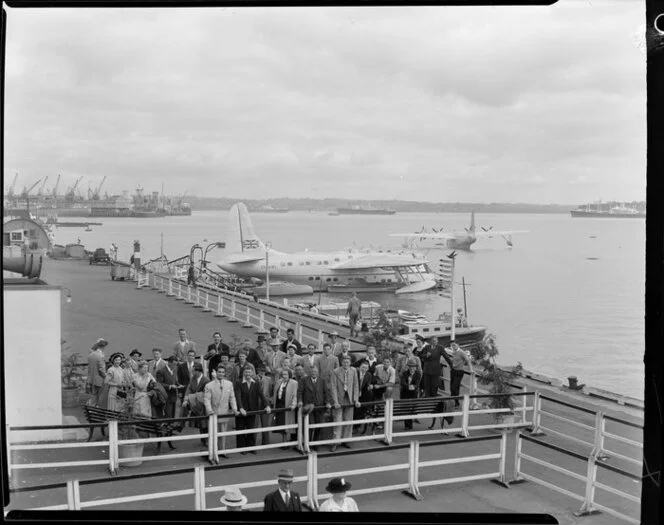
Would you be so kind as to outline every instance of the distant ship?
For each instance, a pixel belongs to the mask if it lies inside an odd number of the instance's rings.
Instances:
[[[572,217],[577,218],[646,218],[646,213],[635,208],[626,206],[624,203],[616,204],[615,203],[603,206],[601,202],[596,203],[598,204],[581,206],[578,209],[570,211]]]
[[[354,206],[346,208],[337,208],[337,215],[393,215],[397,212],[394,210],[379,208],[369,207]]]
[[[277,208],[267,205],[265,205],[258,208],[252,209],[251,212],[254,213],[286,213],[290,211],[289,208]]]

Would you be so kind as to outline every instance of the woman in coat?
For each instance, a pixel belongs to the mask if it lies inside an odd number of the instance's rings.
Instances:
[[[119,398],[117,394],[118,390],[123,390],[125,385],[126,377],[125,373],[121,366],[122,361],[124,357],[122,353],[116,353],[111,356],[110,361],[112,365],[107,371],[104,380],[104,385],[100,399],[100,406],[109,410],[116,411],[122,411],[124,404],[124,400]]]
[[[288,425],[292,425],[296,423],[297,396],[298,385],[297,381],[293,380],[291,370],[284,368],[281,372],[280,381],[274,387],[274,394],[272,406],[276,409],[283,408],[291,409],[289,411],[276,413],[276,426]],[[283,436],[283,441],[286,442],[288,433],[286,430],[278,430]],[[291,429],[291,434],[297,435],[297,431],[293,432]]]
[[[151,401],[148,392],[148,385],[156,380],[152,376],[148,371],[148,363],[145,361],[140,361],[138,368],[138,373],[133,375],[133,383],[135,388],[134,405],[134,414],[152,417]]]

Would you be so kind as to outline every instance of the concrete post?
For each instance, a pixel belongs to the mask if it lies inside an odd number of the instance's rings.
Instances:
[[[120,467],[119,463],[118,436],[118,420],[110,420],[108,423],[109,453],[109,470],[112,475],[116,474]]]
[[[420,494],[418,486],[419,480],[419,441],[411,441],[409,451],[409,471],[408,475],[409,479],[409,489],[404,492],[419,501],[423,499],[422,495]]]
[[[195,467],[194,474],[195,503],[195,510],[206,510],[205,485],[205,471],[203,466],[200,465]]]
[[[68,510],[81,510],[80,501],[80,494],[79,481],[77,479],[73,480],[67,481],[67,500]]]

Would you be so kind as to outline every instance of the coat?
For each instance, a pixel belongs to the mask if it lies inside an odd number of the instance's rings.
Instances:
[[[166,366],[166,362],[163,358],[159,360],[159,364],[157,365],[155,360],[154,359],[148,362],[148,371],[152,376],[156,378],[156,371]]]
[[[356,372],[357,376],[359,392],[359,402],[369,402],[374,400],[373,391],[368,387],[374,383],[374,377],[368,370],[365,374],[361,382],[360,381],[360,372],[358,369]]]
[[[422,361],[422,371],[423,375],[426,375],[439,377],[442,373],[442,366],[441,362],[442,354],[442,348],[438,346],[432,349],[429,345],[425,346],[421,357]]]
[[[285,408],[293,409],[297,407],[297,399],[298,385],[297,381],[290,379],[285,388]],[[290,410],[285,413],[285,425],[291,425],[296,423],[297,419],[297,411]],[[281,382],[279,382],[274,384],[274,389],[271,407],[275,407],[278,393]]]
[[[96,350],[89,353],[88,358],[88,369],[87,384],[97,387],[102,387],[104,383],[104,379],[106,374],[106,369],[104,357],[102,353]]]
[[[176,371],[172,371],[166,366],[159,369],[156,374],[156,380],[163,386],[167,393],[168,403],[176,403],[179,391],[177,388],[171,388],[179,385],[176,374]]]
[[[311,368],[318,368],[320,377],[319,360],[320,356],[314,355],[313,366],[310,361],[309,354],[306,354],[300,358],[300,364],[302,364],[304,371],[307,376],[311,376]]]
[[[210,380],[202,374],[200,381],[198,385],[196,385],[196,379],[192,378],[187,388],[185,393],[186,395],[200,393],[204,392],[205,386]]]
[[[189,369],[189,365],[187,361],[184,362],[177,365],[176,374],[179,383],[186,386],[190,383],[193,373],[193,368],[192,369],[192,374],[190,374]],[[192,362],[192,367],[194,366]]]
[[[237,411],[237,406],[234,388],[230,381],[223,379],[222,381],[214,380],[207,383],[204,388],[204,404],[208,415],[214,413],[220,415],[229,414]]]
[[[289,507],[286,507],[280,492],[277,488],[277,490],[266,495],[264,499],[264,506],[263,510],[266,512],[302,512],[302,506],[299,494],[291,490],[290,493]]]
[[[282,367],[284,359],[286,358],[286,353],[279,350],[275,352],[270,351],[266,352],[264,362],[269,371],[274,371]]]
[[[319,377],[314,385],[313,378],[308,376],[304,378],[299,382],[298,389],[298,402],[302,402],[304,406],[311,405],[314,407],[321,407],[331,402],[329,389],[325,382]]]
[[[296,339],[294,338],[292,339],[294,340],[290,341],[288,339],[284,340],[281,344],[281,351],[285,353],[287,353],[287,349],[289,345],[293,345],[297,347],[296,354],[301,355],[302,355],[302,346],[300,342]]]
[[[402,374],[400,383],[401,395],[402,398],[407,397],[417,397],[422,376],[421,372],[417,369],[414,373],[411,380],[411,383],[414,387],[413,391],[408,389],[409,384],[408,381],[410,372],[411,371],[407,370]]]
[[[243,409],[248,412],[262,410],[267,406],[269,406],[269,400],[264,395],[261,387],[257,381],[253,380],[248,390],[243,381],[236,383],[235,392],[238,410]]]
[[[196,350],[195,342],[187,340],[181,345],[181,341],[177,341],[173,346],[173,355],[178,358],[179,361],[185,361],[186,357],[189,350]]]
[[[330,386],[332,403],[334,405],[341,404],[344,399],[344,379],[345,371],[341,366],[332,373]],[[347,392],[351,403],[356,403],[359,399],[359,380],[356,369],[349,367],[348,372],[348,377]]]
[[[318,365],[321,378],[328,383],[331,383],[333,373],[335,369],[339,367],[339,362],[337,357],[331,355],[327,357],[320,355]]]

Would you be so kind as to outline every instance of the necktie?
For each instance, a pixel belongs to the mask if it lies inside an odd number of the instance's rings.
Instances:
[[[286,493],[285,499],[285,503],[286,507],[288,507],[290,503],[290,498],[289,493]]]
[[[318,379],[314,378],[313,379],[313,384],[315,385],[316,384],[316,380]]]
[[[348,376],[348,370],[345,370],[344,387],[344,391],[347,392]]]

